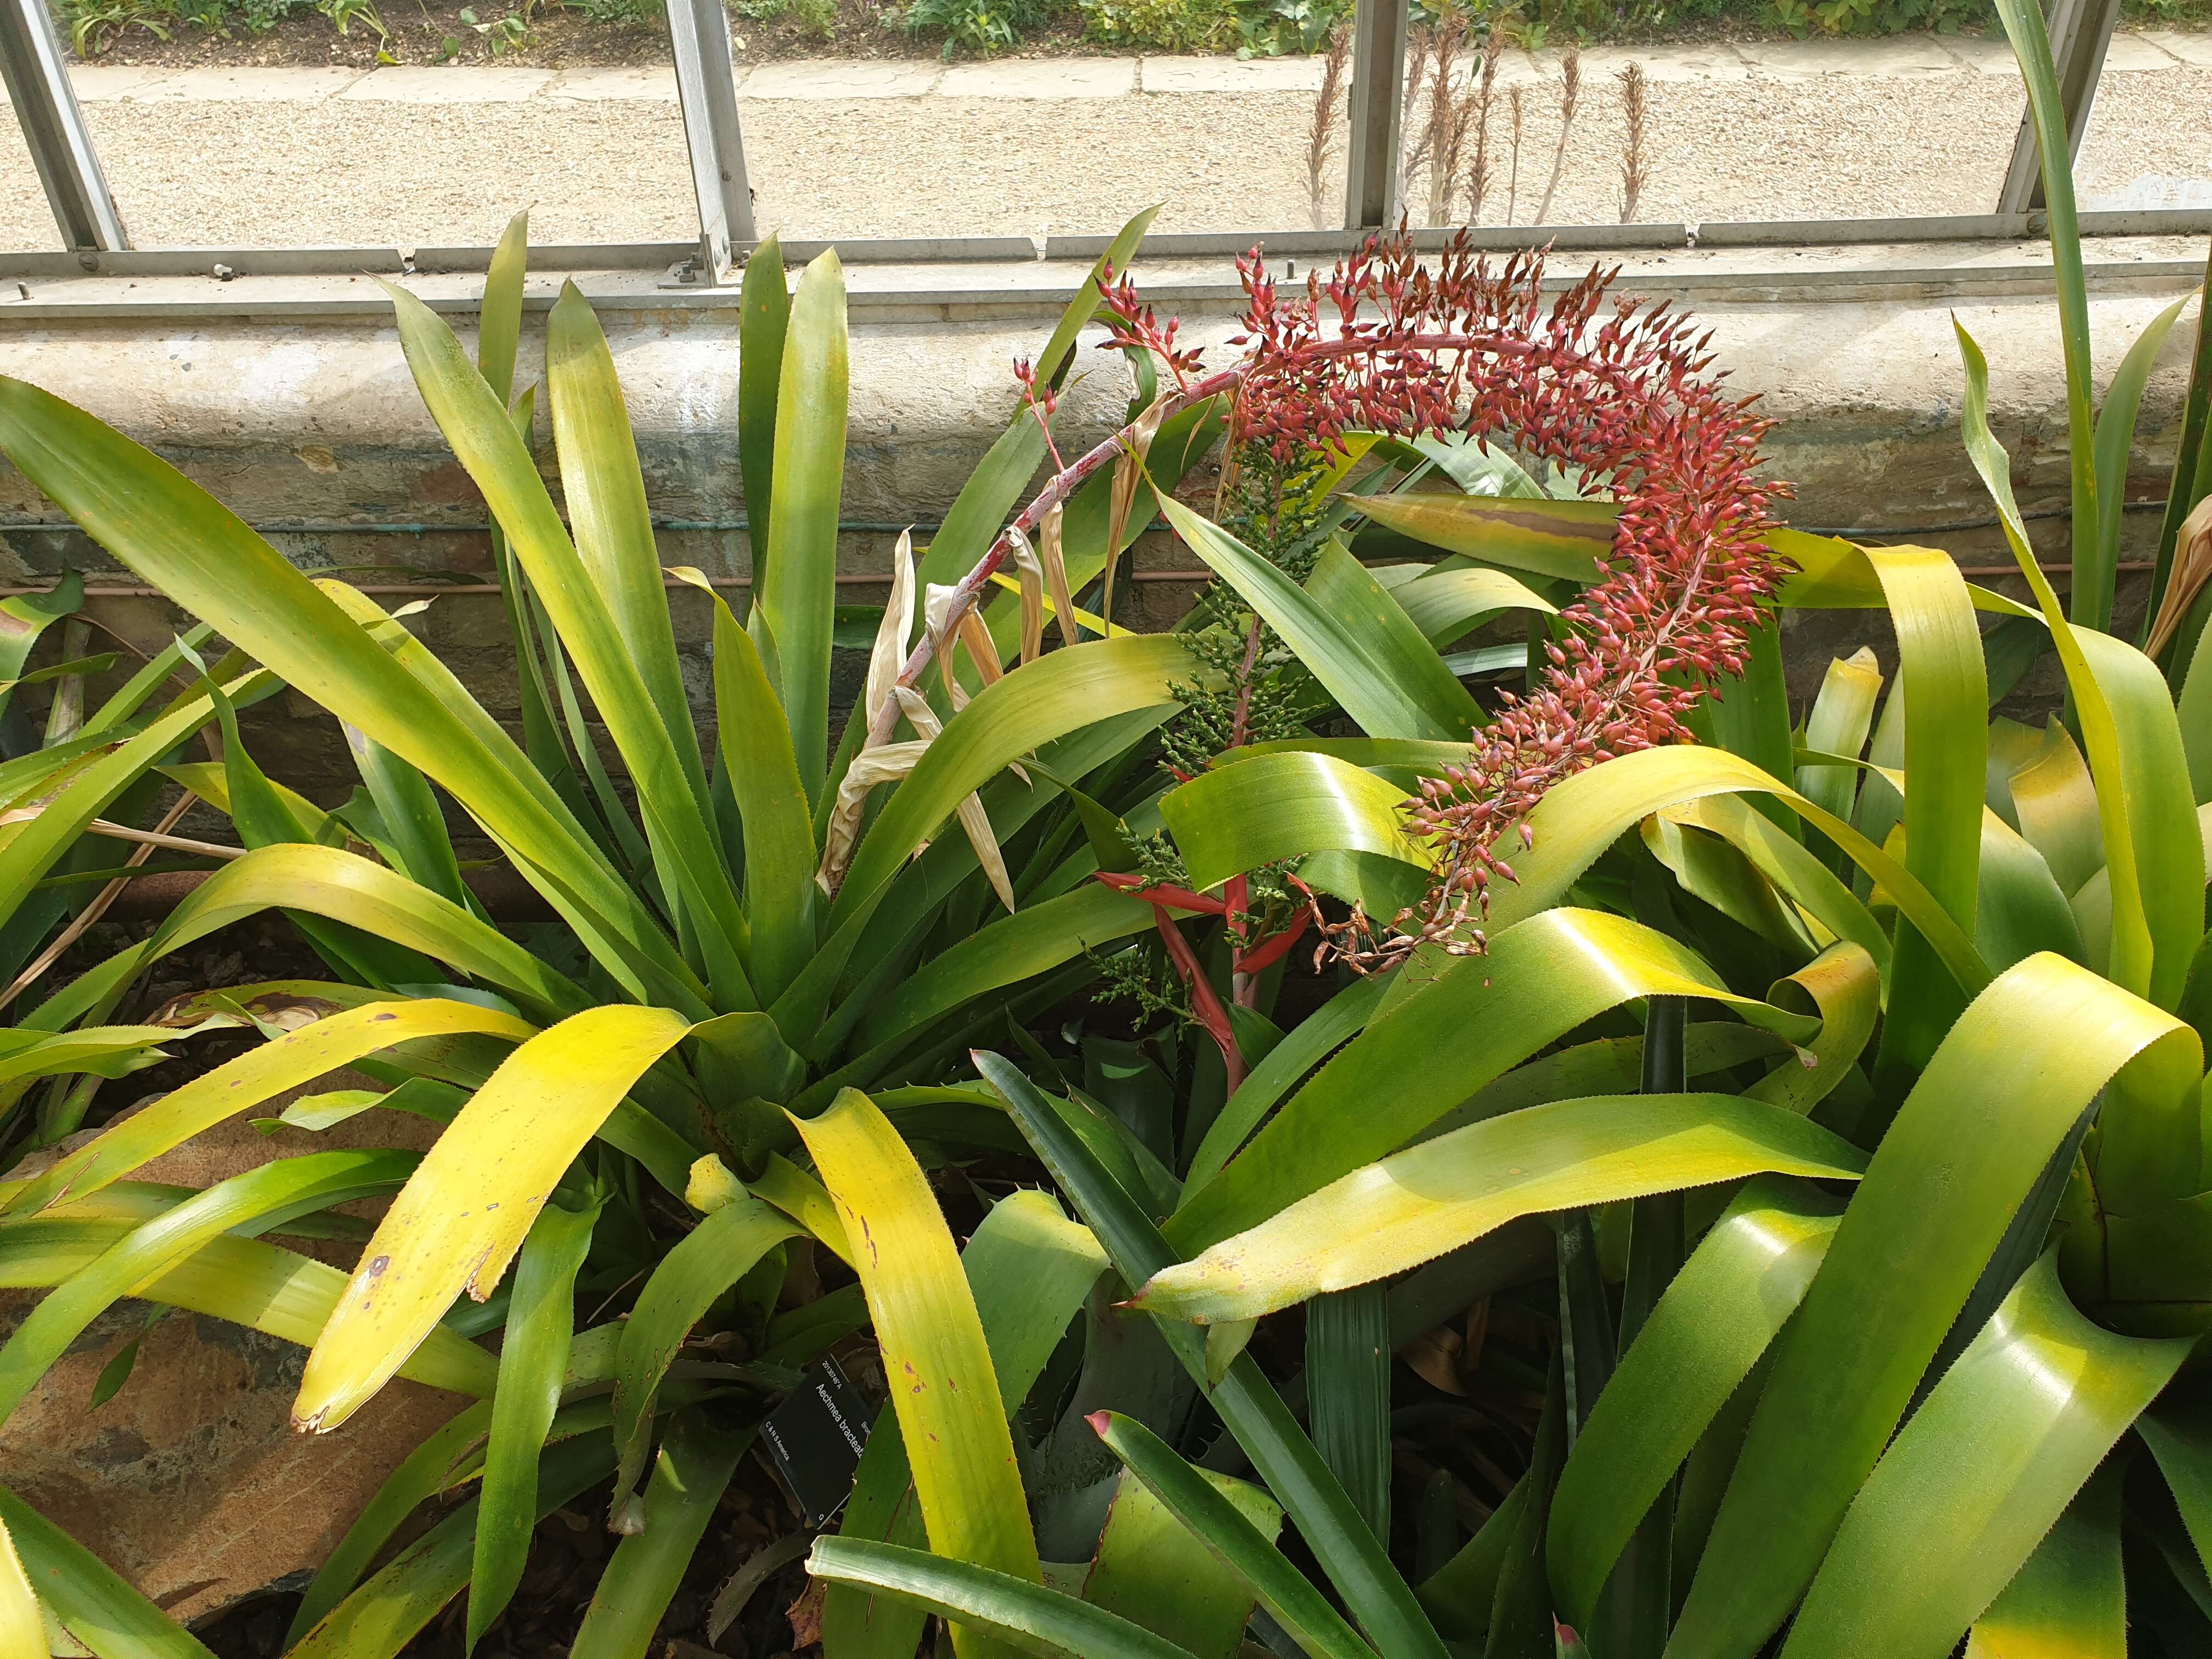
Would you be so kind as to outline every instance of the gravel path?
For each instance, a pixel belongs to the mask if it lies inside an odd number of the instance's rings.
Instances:
[[[586,102],[535,97],[514,102],[91,101],[86,113],[123,212],[140,245],[462,244],[489,241],[517,205],[534,203],[533,234],[548,240],[683,240],[693,225],[679,113],[671,103],[629,96]],[[1109,230],[1142,204],[1161,200],[1160,230],[1280,229],[1310,222],[1304,160],[1310,94],[1255,89],[1023,100],[956,96],[746,100],[744,118],[761,223],[795,235],[1021,234]],[[1662,82],[1652,86],[1651,179],[1638,216],[1650,220],[1851,216],[1989,211],[2021,118],[2018,82],[1991,74]],[[2212,66],[2108,76],[2080,167],[2091,204],[2212,204]],[[1551,217],[1557,222],[1618,218],[1621,118],[1616,83],[1589,76]],[[1484,222],[1531,222],[1552,166],[1557,128],[1556,94],[1541,80],[1527,83],[1517,188],[1510,182],[1509,116],[1501,96]],[[0,248],[50,248],[54,229],[13,124],[0,124]]]

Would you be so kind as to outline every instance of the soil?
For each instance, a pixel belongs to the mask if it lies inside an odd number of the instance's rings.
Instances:
[[[787,1563],[754,1591],[742,1616],[708,1646],[707,1619],[720,1586],[754,1553],[801,1528],[791,1502],[757,1452],[742,1461],[684,1581],[647,1649],[648,1659],[799,1659],[819,1653],[818,1642],[799,1639],[812,1634],[815,1616],[802,1560]],[[481,1659],[557,1659],[572,1644],[617,1540],[603,1524],[612,1484],[608,1481],[555,1512],[536,1528],[526,1570],[511,1604],[476,1650]],[[300,1597],[296,1593],[271,1595],[237,1605],[193,1633],[220,1659],[276,1659]],[[465,1659],[466,1597],[458,1595],[401,1653],[408,1659]]]

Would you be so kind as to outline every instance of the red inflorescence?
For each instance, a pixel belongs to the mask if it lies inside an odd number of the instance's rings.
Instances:
[[[1614,545],[1601,579],[1561,616],[1567,627],[1540,690],[1506,701],[1496,720],[1473,733],[1471,755],[1405,804],[1409,830],[1437,848],[1435,881],[1424,901],[1380,927],[1356,910],[1350,922],[1326,927],[1334,951],[1362,971],[1398,962],[1425,940],[1463,955],[1484,948],[1479,925],[1492,880],[1515,878],[1498,847],[1510,835],[1529,845],[1528,815],[1548,788],[1572,772],[1614,756],[1689,738],[1683,719],[1722,677],[1742,673],[1752,629],[1786,568],[1767,547],[1768,507],[1787,487],[1759,478],[1759,446],[1772,424],[1723,394],[1705,337],[1666,308],[1616,298],[1600,320],[1613,272],[1594,270],[1544,306],[1541,254],[1517,253],[1495,273],[1461,235],[1425,269],[1405,234],[1370,242],[1298,299],[1282,300],[1255,254],[1239,264],[1249,302],[1231,441],[1261,446],[1280,464],[1333,447],[1355,429],[1400,435],[1464,432],[1601,479],[1620,506]],[[1197,368],[1124,283],[1106,292],[1115,346],[1148,349],[1168,359],[1180,382]]]

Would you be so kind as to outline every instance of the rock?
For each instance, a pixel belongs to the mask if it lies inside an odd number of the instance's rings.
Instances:
[[[214,1318],[173,1310],[148,1329],[149,1304],[120,1303],[89,1328],[0,1427],[0,1465],[10,1486],[169,1613],[191,1622],[271,1587],[303,1585],[386,1477],[428,1435],[469,1402],[459,1396],[395,1379],[337,1431],[312,1437],[295,1433],[288,1420],[306,1352],[280,1339]],[[199,1188],[281,1157],[354,1146],[428,1147],[438,1126],[406,1115],[372,1109],[319,1134],[288,1127],[264,1136],[247,1119],[275,1115],[292,1094],[216,1127],[149,1164],[133,1178]],[[123,1389],[95,1411],[90,1406],[94,1383],[109,1360],[143,1334],[140,1353]],[[0,1337],[12,1332],[43,1292],[0,1290]],[[349,1266],[359,1246],[334,1240],[280,1241],[338,1267]],[[337,1073],[295,1094],[376,1085],[357,1073]],[[10,1174],[30,1175],[49,1159],[43,1156]],[[70,1151],[90,1137],[89,1131],[63,1144]],[[374,1213],[381,1201],[348,1209]]]

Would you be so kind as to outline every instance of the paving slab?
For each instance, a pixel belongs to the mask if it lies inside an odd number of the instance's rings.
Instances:
[[[1803,80],[1845,74],[1872,78],[1909,78],[1958,73],[1960,64],[1930,36],[1869,40],[1792,40],[1735,42],[1735,49],[1756,79]]]
[[[1139,75],[1142,91],[1148,94],[1190,93],[1233,93],[1252,91],[1316,91],[1322,82],[1325,61],[1318,56],[1261,58],[1240,60],[1232,57],[1149,55],[1140,60]]]
[[[1958,36],[1942,38],[1941,44],[1970,73],[2019,80],[2018,64],[2008,42],[2000,35],[1991,38]]]
[[[932,62],[850,60],[800,60],[761,65],[744,76],[738,90],[747,99],[837,100],[914,97],[927,94],[945,72],[941,65]]]
[[[176,69],[149,66],[89,66],[71,64],[69,70],[71,84],[80,102],[112,101],[135,96],[149,87],[171,77],[179,72]]]
[[[2185,66],[2178,55],[2166,52],[2148,35],[2133,33],[2116,33],[2109,45],[2104,64],[2105,72],[2123,73],[2151,72],[2172,70]]]
[[[2193,67],[2212,68],[2212,33],[2191,33],[2176,30],[2148,30],[2140,32],[2134,38],[2148,42],[2185,64]]]
[[[161,79],[123,94],[122,101],[234,102],[313,104],[333,98],[368,72],[355,67],[202,67],[170,71]]]
[[[588,102],[638,100],[673,103],[678,98],[674,70],[667,65],[576,69],[562,72],[544,94],[551,99]]]
[[[1705,45],[1665,46],[1614,46],[1587,48],[1580,54],[1584,79],[1617,75],[1633,63],[1642,64],[1648,81],[1656,83],[1688,83],[1741,81],[1748,78],[1750,70],[1732,46],[1723,42]]]
[[[1021,59],[957,64],[947,69],[937,88],[938,95],[950,97],[1043,100],[1113,98],[1133,93],[1136,82],[1136,60],[1126,58],[1091,58],[1087,59]]]
[[[368,73],[338,95],[344,100],[430,106],[522,102],[540,94],[556,78],[554,70],[521,68],[434,67],[386,66]]]

